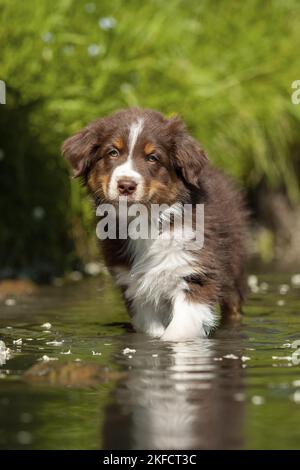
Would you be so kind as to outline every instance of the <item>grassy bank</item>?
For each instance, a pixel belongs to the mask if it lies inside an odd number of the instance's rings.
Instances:
[[[247,190],[250,198],[263,186],[267,192],[280,191],[292,205],[297,205],[299,198],[298,182],[300,138],[300,107],[291,103],[291,83],[300,77],[299,37],[300,5],[296,0],[262,2],[255,0],[244,2],[154,0],[145,2],[116,0],[108,1],[61,0],[20,2],[16,0],[0,0],[0,11],[2,22],[0,33],[0,78],[7,83],[7,104],[0,106],[0,188],[1,193],[0,264],[3,276],[21,272],[48,276],[71,267],[79,266],[83,260],[94,256],[89,243],[93,236],[92,217],[84,192],[78,183],[71,182],[64,162],[60,156],[60,144],[68,136],[94,118],[122,107],[135,105],[157,108],[167,115],[178,113],[186,120],[194,136],[202,142],[213,162],[230,174]]]

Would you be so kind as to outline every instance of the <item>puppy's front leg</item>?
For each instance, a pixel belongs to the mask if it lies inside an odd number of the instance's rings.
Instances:
[[[184,292],[180,292],[174,300],[172,316],[171,320],[164,333],[161,337],[162,340],[169,341],[181,341],[203,337],[207,337],[213,329],[217,326],[218,318],[211,306],[205,303],[199,303],[191,301]]]

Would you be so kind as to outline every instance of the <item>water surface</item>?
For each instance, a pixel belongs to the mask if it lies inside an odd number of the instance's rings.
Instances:
[[[258,283],[252,282],[252,290],[241,325],[225,325],[210,339],[174,344],[157,341],[131,331],[126,313],[118,292],[106,277],[74,283],[61,287],[44,288],[34,297],[0,300],[0,338],[10,350],[10,355],[0,367],[0,448],[61,449],[99,449],[108,448],[131,449],[212,449],[295,449],[300,447],[300,317],[300,287],[291,282],[291,275],[273,275],[258,275]],[[89,387],[83,381],[65,386],[24,381],[23,373],[35,364],[47,362],[50,368],[52,363],[99,364],[124,373]],[[299,340],[299,362],[297,351],[297,340]]]

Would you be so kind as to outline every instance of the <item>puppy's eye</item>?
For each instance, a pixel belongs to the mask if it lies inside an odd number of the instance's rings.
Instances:
[[[113,158],[117,158],[119,155],[119,151],[116,149],[110,149],[112,150],[108,151],[108,155]]]
[[[151,163],[157,162],[158,160],[158,156],[157,158],[156,154],[150,154],[146,156],[146,161],[150,162]]]

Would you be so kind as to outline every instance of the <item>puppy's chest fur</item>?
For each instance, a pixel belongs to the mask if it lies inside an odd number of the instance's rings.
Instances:
[[[125,247],[127,257],[130,261],[127,266],[121,265],[111,267],[111,272],[117,284],[122,288],[125,298],[128,303],[133,322],[136,329],[158,337],[162,335],[172,318],[172,306],[177,294],[189,288],[184,278],[191,275],[195,270],[196,260],[194,256],[185,246],[186,241],[173,238],[167,240],[159,238],[154,240],[128,240]]]

